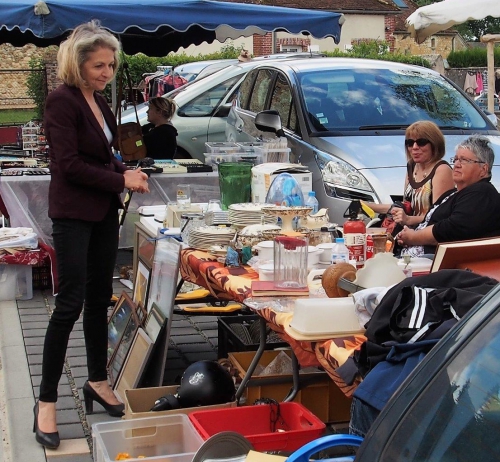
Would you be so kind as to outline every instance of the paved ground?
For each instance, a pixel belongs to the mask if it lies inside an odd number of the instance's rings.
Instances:
[[[57,451],[45,450],[35,441],[32,431],[34,402],[37,398],[40,381],[43,341],[50,313],[54,306],[54,298],[49,291],[35,291],[32,300],[0,302],[0,428],[2,443],[0,447],[0,462],[92,462],[91,425],[96,422],[113,420],[98,404],[94,402],[94,415],[85,415],[81,390],[87,375],[84,342],[81,320],[77,323],[71,335],[64,372],[60,383],[57,410],[58,427],[62,441]],[[174,315],[164,381],[164,385],[178,384],[183,371],[190,363],[204,359],[217,360],[217,318],[213,316],[192,316]],[[120,251],[117,267],[131,264],[133,254],[129,251]],[[125,290],[130,293],[117,279],[115,283],[115,295]]]

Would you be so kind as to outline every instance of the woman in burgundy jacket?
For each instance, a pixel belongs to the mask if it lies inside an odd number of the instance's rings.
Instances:
[[[107,308],[112,295],[112,279],[118,245],[118,211],[122,206],[119,194],[126,188],[140,192],[148,192],[147,175],[139,169],[129,170],[115,158],[111,150],[117,131],[116,121],[104,98],[99,94],[114,77],[118,68],[120,45],[114,36],[100,27],[99,22],[93,21],[77,27],[66,41],[61,44],[58,54],[58,76],[64,83],[48,95],[46,103],[44,125],[49,147],[51,179],[49,191],[49,215],[53,223],[53,236],[57,262],[59,289],[45,339],[39,400],[34,407],[34,429],[37,441],[47,448],[56,449],[60,442],[56,420],[57,387],[62,373],[69,336],[83,309],[83,325],[87,355],[88,381],[82,386],[87,413],[91,413],[94,401],[100,403],[111,416],[122,416],[124,406],[115,397],[107,380]]]

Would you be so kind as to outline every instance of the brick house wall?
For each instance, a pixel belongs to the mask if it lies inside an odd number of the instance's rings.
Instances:
[[[268,55],[274,53],[273,46],[272,33],[268,33],[264,35],[253,35],[253,54],[256,58],[256,56],[261,56]]]
[[[29,97],[27,93],[27,80],[30,68],[29,63],[32,58],[43,58],[47,57],[48,60],[55,60],[56,47],[38,48],[33,45],[27,45],[23,47],[15,47],[9,44],[0,44],[0,108],[6,109],[11,108],[30,108],[34,107],[33,101]]]

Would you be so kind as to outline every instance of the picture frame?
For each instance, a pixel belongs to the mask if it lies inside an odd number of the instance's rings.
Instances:
[[[116,381],[114,389],[119,398],[123,400],[125,396],[125,390],[130,389],[134,389],[138,387],[140,380],[153,348],[154,343],[143,329],[139,328],[136,333],[129,352],[126,358],[120,373]]]
[[[147,312],[144,303],[140,302],[137,305],[137,311],[136,309],[138,319],[139,319],[140,326],[143,327],[145,326],[147,316]]]
[[[120,373],[128,355],[134,341],[135,335],[139,328],[139,321],[134,311],[130,317],[119,343],[115,349],[113,355],[108,364],[108,374],[112,388],[114,388]]]
[[[147,308],[148,314],[154,302],[167,319],[171,318],[177,289],[177,285],[179,277],[180,257],[181,244],[175,239],[169,237],[157,240],[151,275],[151,280],[149,290]]]
[[[153,302],[153,305],[147,317],[145,325],[145,331],[152,341],[155,343],[159,335],[162,327],[167,319],[163,314],[157,304]]]
[[[108,320],[108,342],[107,351],[108,365],[115,353],[117,348],[122,340],[125,330],[126,330],[130,320],[133,317],[137,319],[136,305],[127,293],[123,291],[114,308]]]
[[[137,269],[135,276],[133,296],[133,301],[137,304],[141,303],[145,306],[147,306],[148,290],[149,290],[151,270],[141,259],[139,259]]]

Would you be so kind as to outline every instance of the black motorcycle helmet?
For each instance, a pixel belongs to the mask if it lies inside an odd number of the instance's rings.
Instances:
[[[235,387],[229,372],[216,361],[203,360],[194,363],[187,367],[182,377],[180,385],[176,394],[180,403],[182,408],[220,404],[233,401],[235,396]]]

